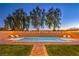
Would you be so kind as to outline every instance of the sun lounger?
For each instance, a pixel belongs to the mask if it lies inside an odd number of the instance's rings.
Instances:
[[[10,35],[11,38],[16,38],[17,37],[18,39],[19,35]]]
[[[19,35],[15,35],[15,37],[19,37]]]
[[[66,35],[63,35],[64,38],[66,38]]]
[[[65,37],[69,38],[72,36],[70,35],[63,35],[64,38],[67,38]]]
[[[11,39],[12,38],[16,37],[14,35],[10,35]]]
[[[70,36],[72,35],[67,35],[68,38],[72,37]]]

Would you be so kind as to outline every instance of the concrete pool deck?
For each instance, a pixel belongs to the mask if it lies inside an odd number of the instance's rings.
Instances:
[[[31,32],[27,31],[0,31],[0,39],[5,38],[10,38],[10,35],[19,35],[19,37],[63,37],[63,35],[71,35],[72,38],[79,38],[79,31],[29,31]]]

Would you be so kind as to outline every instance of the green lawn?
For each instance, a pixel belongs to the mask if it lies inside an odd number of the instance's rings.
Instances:
[[[46,46],[47,50],[49,56],[79,56],[79,45],[48,45]]]
[[[26,56],[30,55],[32,49],[32,45],[0,45],[0,56]]]

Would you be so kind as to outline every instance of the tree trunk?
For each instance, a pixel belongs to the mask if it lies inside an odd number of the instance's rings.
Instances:
[[[26,31],[28,31],[28,28],[26,28]]]
[[[39,31],[39,27],[37,27],[37,31]]]
[[[55,29],[55,25],[54,24],[53,31],[57,31]]]

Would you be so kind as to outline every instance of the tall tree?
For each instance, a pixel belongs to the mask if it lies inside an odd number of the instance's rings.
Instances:
[[[28,16],[26,12],[25,13],[23,9],[18,9],[14,11],[16,12],[14,12],[10,15],[7,17],[6,18],[4,21],[5,25],[5,28],[8,30],[29,30],[30,24],[33,24],[31,25],[39,31],[39,28],[44,28],[44,26],[45,22],[47,27],[48,25],[48,29],[49,28],[53,27],[53,30],[57,30],[55,29],[60,27],[61,14],[61,10],[58,8],[53,9],[55,8],[53,8],[49,9],[46,13],[45,9],[41,9],[38,5],[37,7],[33,9],[30,13],[30,16]]]
[[[57,28],[61,28],[60,27],[61,22],[60,24],[61,16],[61,10],[58,8],[56,8],[54,13],[55,17],[54,26],[54,31],[56,27]]]
[[[5,26],[8,30],[12,30],[14,26],[13,25],[13,18],[10,14],[6,19],[5,21],[4,19],[5,25]]]
[[[61,12],[60,9],[57,8],[55,9],[52,8],[48,10],[46,23],[49,28],[53,27],[54,32],[56,29],[57,28],[61,27],[60,26],[60,21],[61,17],[59,16],[61,16]]]
[[[42,9],[41,18],[41,27],[44,28],[44,26],[46,18],[46,14],[45,9]]]
[[[37,7],[30,12],[30,16],[32,21],[32,24],[35,29],[36,27],[39,32],[40,25],[42,28],[44,21],[44,17],[45,15],[44,14],[45,10],[40,8],[39,7],[38,5]]]
[[[4,21],[4,26],[5,30],[8,30],[8,23],[6,19]]]
[[[30,20],[29,16],[27,16],[25,12],[24,13],[23,9],[17,9],[13,14],[8,16],[5,21],[5,26],[7,29],[14,30],[22,30],[30,28],[29,27]]]
[[[23,30],[27,30],[28,31],[29,30],[30,22],[30,16],[26,16],[26,18],[25,16],[22,22],[23,22]]]
[[[24,13],[23,9],[17,9],[13,14],[14,21],[16,28],[15,26],[15,30],[22,30],[23,28],[23,24],[22,23],[24,15]]]
[[[55,21],[54,13],[54,9],[52,8],[50,9],[49,9],[46,15],[47,18],[46,23],[49,28],[53,27],[54,19]]]

